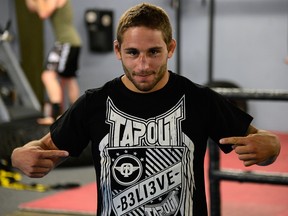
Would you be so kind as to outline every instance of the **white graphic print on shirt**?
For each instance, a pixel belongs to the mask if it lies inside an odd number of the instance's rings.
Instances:
[[[113,215],[128,215],[167,216],[172,215],[177,216],[192,215],[193,205],[192,199],[193,197],[194,177],[193,173],[194,143],[181,131],[181,123],[185,118],[185,99],[184,95],[175,106],[161,115],[147,119],[143,119],[132,116],[120,110],[115,106],[110,98],[107,99],[107,123],[110,124],[110,131],[101,142],[99,148],[101,156],[101,173],[100,192],[103,197],[102,216]]]

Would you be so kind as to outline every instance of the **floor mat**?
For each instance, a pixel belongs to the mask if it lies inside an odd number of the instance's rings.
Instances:
[[[58,213],[65,213],[81,215],[96,215],[96,201],[97,203],[96,194],[96,183],[94,182],[77,188],[71,189],[61,192],[33,201],[24,203],[19,206],[19,209],[24,210],[41,212]]]

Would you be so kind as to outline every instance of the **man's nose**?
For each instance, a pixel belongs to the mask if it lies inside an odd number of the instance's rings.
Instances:
[[[149,68],[149,61],[146,55],[142,54],[144,55],[140,55],[138,61],[138,65],[139,69],[144,70],[148,68]]]

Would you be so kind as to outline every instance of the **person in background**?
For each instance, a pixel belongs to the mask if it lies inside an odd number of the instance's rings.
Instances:
[[[88,90],[58,119],[50,127],[50,132],[41,139],[32,141],[14,150],[11,156],[12,165],[20,170],[29,177],[39,178],[44,176],[69,156],[76,157],[91,143],[92,152],[96,173],[97,191],[97,215],[101,216],[122,215],[147,215],[208,216],[205,193],[204,170],[204,159],[208,138],[213,139],[224,153],[235,151],[245,166],[260,165],[268,165],[274,162],[279,154],[281,148],[279,138],[274,134],[268,131],[259,129],[251,125],[252,117],[209,88],[197,84],[186,78],[167,69],[168,61],[173,55],[177,43],[172,37],[172,30],[168,15],[163,9],[153,4],[141,3],[129,9],[121,16],[117,30],[117,39],[114,43],[114,48],[117,59],[121,61],[124,74],[106,83],[102,87]]]
[[[69,98],[69,103],[72,104],[79,98],[79,88],[77,80],[78,61],[81,47],[81,39],[73,23],[73,12],[70,0],[26,0],[26,4],[29,10],[38,14],[39,18],[44,20],[49,18],[55,38],[55,42],[53,47],[50,51],[46,60],[45,68],[42,74],[42,80],[46,90],[51,106],[51,116],[37,120],[41,124],[51,124],[58,116],[62,114],[64,107],[64,96],[66,91]]]

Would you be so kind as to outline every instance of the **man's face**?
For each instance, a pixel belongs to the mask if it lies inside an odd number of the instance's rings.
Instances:
[[[123,41],[120,48],[117,40],[114,44],[115,52],[119,60],[121,60],[124,71],[126,76],[123,76],[122,80],[126,87],[133,91],[137,92],[146,93],[158,90],[162,88],[168,81],[169,75],[167,68],[167,64],[168,58],[172,57],[176,44],[174,40],[173,40],[168,48],[163,39],[161,31],[157,30],[150,29],[145,27],[134,27],[128,29],[123,36]]]

